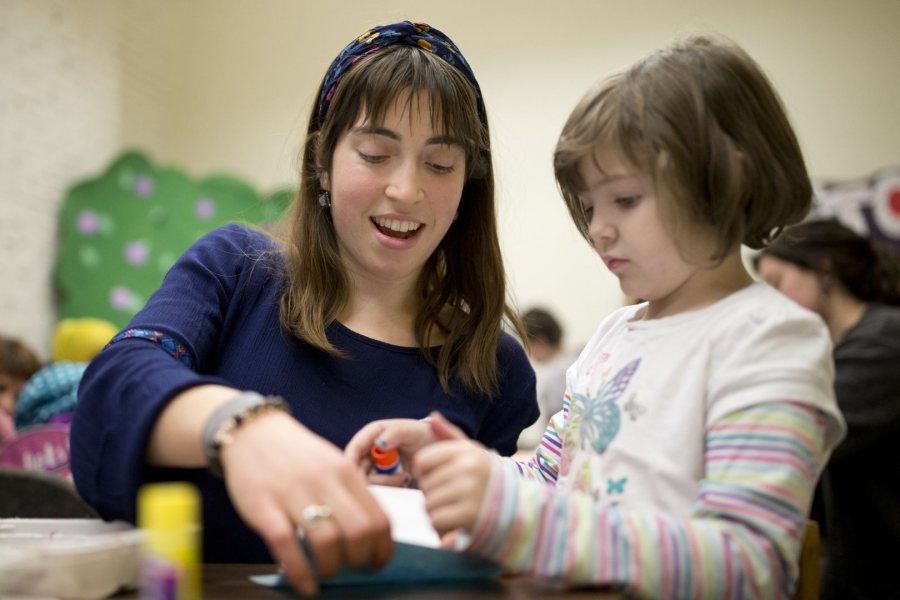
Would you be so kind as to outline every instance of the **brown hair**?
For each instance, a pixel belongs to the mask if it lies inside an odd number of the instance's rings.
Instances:
[[[554,153],[554,168],[558,184],[576,226],[589,243],[588,222],[578,195],[585,190],[578,171],[579,161],[604,145],[612,145],[632,165],[652,177],[657,190],[664,190],[661,206],[674,234],[698,226],[715,236],[715,250],[709,260],[721,261],[741,243],[756,249],[763,247],[785,226],[799,221],[807,214],[812,200],[812,189],[801,150],[778,95],[756,62],[734,43],[703,37],[692,37],[649,55],[624,71],[609,78],[582,98],[566,122]]]
[[[563,335],[563,330],[558,320],[554,317],[552,313],[545,309],[535,307],[525,312],[521,317],[526,330],[527,338],[529,343],[542,340],[552,346],[557,347],[561,346]]]
[[[0,336],[0,372],[19,380],[26,381],[41,368],[42,364],[38,357],[26,344],[17,339]]]
[[[892,305],[900,305],[900,254],[897,249],[859,234],[835,219],[824,219],[805,222],[788,228],[752,260],[758,270],[759,261],[765,256],[771,256],[793,264],[820,277],[835,280],[851,295],[864,302],[879,302]]]
[[[524,340],[523,329],[513,309],[506,303],[506,278],[499,246],[494,200],[494,184],[487,123],[480,119],[475,95],[469,82],[452,66],[435,55],[410,45],[390,46],[363,58],[342,78],[330,102],[324,123],[320,130],[315,107],[310,115],[303,152],[300,190],[288,217],[290,230],[283,238],[286,286],[281,299],[281,324],[308,344],[340,357],[340,352],[328,341],[325,330],[347,303],[349,281],[340,257],[330,211],[317,204],[320,172],[329,172],[334,149],[341,135],[348,131],[363,113],[373,125],[378,125],[395,100],[404,99],[411,104],[420,92],[428,96],[434,128],[462,141],[467,154],[466,179],[456,220],[424,266],[418,284],[421,303],[415,323],[415,336],[424,355],[436,368],[443,387],[448,390],[450,378],[456,376],[467,389],[488,395],[497,389],[497,347],[504,316]],[[445,340],[436,356],[426,347],[435,329],[445,333]]]

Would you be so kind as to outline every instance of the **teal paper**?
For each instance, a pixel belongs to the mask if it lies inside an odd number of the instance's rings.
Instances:
[[[357,568],[345,568],[332,578],[320,582],[320,587],[396,584],[450,583],[459,583],[490,579],[499,575],[502,571],[502,567],[485,559],[452,551],[403,543],[395,543],[394,553],[389,563],[381,570]],[[250,577],[255,583],[271,587],[289,588],[290,584],[281,573]]]

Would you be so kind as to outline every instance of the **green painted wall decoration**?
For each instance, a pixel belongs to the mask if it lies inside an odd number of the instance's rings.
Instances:
[[[263,196],[245,182],[233,176],[219,174],[196,180],[178,168],[156,166],[141,152],[129,151],[117,158],[101,176],[74,184],[68,191],[60,212],[60,244],[54,275],[58,298],[58,318],[91,317],[106,319],[122,328],[159,286],[165,274],[179,256],[200,236],[231,221],[259,225],[276,220],[294,197],[294,190],[282,189]]]

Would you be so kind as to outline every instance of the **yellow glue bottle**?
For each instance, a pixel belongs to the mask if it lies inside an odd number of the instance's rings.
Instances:
[[[201,600],[200,574],[201,556],[200,521],[200,494],[193,485],[183,482],[145,484],[138,492],[138,527],[146,533],[142,550],[140,583],[142,600]]]

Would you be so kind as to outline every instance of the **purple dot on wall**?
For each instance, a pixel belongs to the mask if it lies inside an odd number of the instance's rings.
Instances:
[[[78,231],[84,235],[93,235],[97,233],[99,229],[99,218],[97,214],[91,211],[84,210],[78,215],[76,224]]]
[[[139,241],[126,244],[124,251],[124,258],[129,264],[136,265],[143,265],[147,260],[149,253],[149,249],[145,243]]]
[[[136,299],[132,291],[124,286],[114,286],[110,292],[109,301],[112,307],[117,310],[129,310],[134,304]]]
[[[154,184],[153,180],[146,176],[137,176],[134,181],[134,193],[139,196],[144,197],[151,195],[154,189]]]
[[[206,197],[198,199],[195,205],[195,213],[198,218],[202,220],[206,220],[210,219],[215,215],[216,207],[212,199]]]

